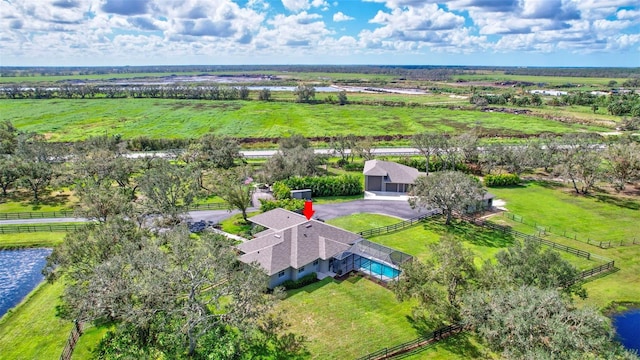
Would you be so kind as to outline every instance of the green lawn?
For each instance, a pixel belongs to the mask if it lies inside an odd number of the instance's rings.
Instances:
[[[315,204],[332,204],[336,203],[353,201],[354,200],[363,199],[363,194],[358,194],[360,195],[342,196],[333,196],[323,197],[313,198],[314,205]]]
[[[353,232],[358,232],[366,230],[390,225],[398,223],[402,221],[402,219],[379,214],[358,213],[352,215],[344,216],[326,220],[327,223]]]
[[[64,289],[61,281],[53,284],[44,283],[33,292],[16,308],[0,319],[0,358],[16,360],[25,359],[58,359],[65,345],[72,326],[72,322],[63,320],[57,317],[55,308],[59,303],[58,299]]]
[[[357,105],[341,106],[326,104],[315,105],[277,102],[268,103],[255,101],[205,101],[150,99],[75,99],[71,100],[52,99],[48,100],[0,100],[0,121],[9,120],[21,130],[42,133],[57,141],[76,141],[92,135],[119,134],[126,139],[143,135],[154,138],[180,138],[197,137],[208,132],[235,137],[258,137],[273,138],[297,132],[309,137],[353,133],[357,135],[372,135],[411,134],[427,130],[433,131],[460,132],[480,124],[484,133],[505,135],[522,134],[537,134],[543,132],[562,133],[582,130],[603,131],[608,129],[575,124],[567,124],[537,117],[499,113],[487,113],[465,110],[450,110],[446,108],[418,108]]]
[[[356,276],[340,282],[329,278],[301,289],[289,292],[288,297],[279,305],[285,312],[285,317],[292,326],[291,330],[297,333],[307,335],[309,342],[309,349],[314,359],[346,359],[358,357],[386,346],[391,346],[414,339],[419,335],[408,319],[411,313],[412,302],[398,302],[391,291],[369,280]]]
[[[65,210],[73,210],[73,205],[77,202],[77,198],[74,196],[73,192],[66,188],[64,189],[50,190],[40,195],[40,201],[37,203],[34,202],[32,193],[21,190],[19,191],[11,191],[6,198],[0,197],[0,213],[33,212],[33,211],[42,212],[49,212]]]
[[[29,233],[0,234],[0,250],[2,249],[32,247],[54,247],[62,242],[66,234],[65,232],[32,232]]]
[[[552,232],[564,231],[576,234],[584,239],[589,238],[601,241],[640,238],[640,200],[631,200],[621,201],[605,194],[596,194],[592,196],[584,196],[576,195],[568,187],[564,187],[559,184],[540,182],[528,182],[524,186],[505,188],[492,188],[488,190],[498,198],[507,201],[505,206],[510,212],[524,217],[525,221],[536,223],[542,226],[551,227]]]
[[[387,234],[370,237],[370,240],[401,251],[411,255],[420,260],[425,260],[431,256],[427,245],[437,243],[442,235],[449,233],[459,239],[477,255],[477,264],[480,265],[484,260],[492,258],[498,251],[511,244],[513,240],[510,236],[506,236],[487,229],[474,226],[465,222],[455,221],[452,227],[445,226],[442,218],[433,218],[426,221],[404,229]],[[361,213],[327,220],[330,224],[350,230],[362,231],[371,228],[389,225],[400,222],[400,219],[382,215]]]
[[[506,201],[506,208],[527,219],[536,220],[541,224],[580,233],[592,238],[605,240],[628,239],[640,233],[640,212],[637,207],[638,201],[615,201],[603,195],[586,197],[572,195],[566,188],[550,186],[543,183],[530,183],[523,187],[500,189],[490,189],[497,197]],[[625,246],[602,249],[582,242],[554,236],[552,240],[612,259],[619,271],[590,281],[585,284],[589,296],[585,301],[577,300],[579,304],[586,304],[604,308],[613,302],[640,302],[640,245]],[[527,226],[520,225],[520,231],[527,231]],[[498,217],[495,221],[504,221],[504,217]],[[529,233],[535,231],[529,227]]]
[[[248,234],[252,227],[252,223],[243,221],[242,214],[236,214],[220,222],[221,228],[225,232],[240,236],[244,236]],[[249,212],[247,214],[248,218],[255,215],[259,214],[261,212]]]

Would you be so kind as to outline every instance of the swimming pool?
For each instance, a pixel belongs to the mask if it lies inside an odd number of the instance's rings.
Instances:
[[[400,270],[394,268],[390,266],[368,259],[362,258],[361,261],[361,265],[359,270],[370,275],[378,277],[382,277],[389,278],[385,280],[390,280],[395,278],[399,276]]]

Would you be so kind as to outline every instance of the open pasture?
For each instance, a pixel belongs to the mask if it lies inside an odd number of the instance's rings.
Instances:
[[[452,110],[445,108],[420,108],[355,105],[343,106],[325,104],[269,103],[254,101],[204,101],[149,99],[133,99],[52,100],[4,100],[0,102],[0,121],[9,120],[22,131],[33,131],[44,134],[53,141],[77,141],[93,135],[119,134],[126,138],[145,136],[152,138],[188,138],[197,137],[209,132],[216,134],[244,138],[258,137],[275,138],[297,133],[310,137],[317,137],[353,133],[360,136],[401,134],[406,135],[429,130],[453,133],[460,133],[477,126],[484,133],[500,136],[538,134],[542,132],[561,133],[580,131],[608,131],[602,127],[562,123],[537,117],[502,113],[486,113],[468,110]]]
[[[577,233],[579,237],[595,239],[604,241],[629,240],[640,235],[640,206],[638,201],[619,199],[607,194],[594,194],[590,196],[579,196],[572,194],[568,188],[557,184],[541,183],[529,183],[525,186],[509,188],[492,188],[491,190],[498,198],[506,201],[506,208],[530,221],[535,221],[542,226],[549,226]],[[589,295],[586,300],[575,300],[580,304],[586,304],[603,308],[614,302],[640,302],[640,245],[616,246],[604,249],[578,241],[552,235],[548,238],[554,241],[612,259],[619,271],[589,281],[584,285]],[[535,230],[522,224],[512,223],[515,228],[523,232],[534,233]],[[505,217],[497,216],[495,222],[505,222]]]
[[[511,81],[530,82],[536,84],[546,84],[547,87],[560,86],[566,84],[580,85],[594,87],[599,87],[607,90],[609,81],[614,80],[620,85],[628,79],[624,78],[590,77],[556,76],[545,76],[523,75],[505,74],[501,71],[497,71],[482,74],[465,74],[453,76],[453,79],[458,80],[473,81],[494,82]],[[577,90],[585,90],[580,88]]]
[[[371,82],[375,83],[386,82],[394,80],[397,76],[382,74],[342,73],[320,72],[299,72],[279,71],[274,69],[261,71],[257,70],[237,71],[208,71],[204,72],[192,71],[168,72],[143,72],[95,74],[81,74],[76,71],[72,74],[63,75],[41,74],[35,74],[20,76],[0,77],[0,83],[53,83],[74,80],[74,81],[83,80],[97,81],[126,80],[156,79],[164,77],[174,76],[223,75],[227,76],[268,75],[276,76],[280,79],[286,81],[294,81],[298,80],[302,81],[322,83],[327,83],[333,81],[352,81],[366,83]],[[239,77],[235,79],[241,82],[242,78]],[[265,82],[265,86],[271,84],[270,82]]]

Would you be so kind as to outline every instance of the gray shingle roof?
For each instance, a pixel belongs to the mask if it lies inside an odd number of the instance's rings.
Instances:
[[[365,162],[365,164],[363,172],[365,176],[388,176],[388,182],[395,183],[410,184],[414,184],[415,179],[421,174],[417,169],[393,162],[390,162],[378,160],[370,160]]]
[[[346,250],[361,237],[357,234],[314,220],[307,221],[303,216],[304,222],[293,225],[287,228],[277,230],[271,233],[246,242],[236,247],[245,254],[240,256],[240,260],[246,263],[257,262],[270,276],[290,267],[297,269],[318,259],[326,260],[341,252]],[[279,224],[276,217],[289,215],[289,220],[299,215],[283,209],[276,209],[263,214],[265,219],[270,219],[271,223]]]
[[[273,230],[281,230],[307,221],[306,217],[302,215],[280,208],[278,208],[252,217],[249,220],[249,221]]]

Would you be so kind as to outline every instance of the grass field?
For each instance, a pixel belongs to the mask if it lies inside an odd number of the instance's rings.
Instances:
[[[10,249],[32,247],[54,247],[62,242],[66,234],[65,232],[34,232],[30,233],[0,234],[0,250],[5,249]]]
[[[561,133],[585,130],[607,132],[607,128],[575,124],[568,124],[531,116],[496,113],[485,113],[468,110],[451,110],[444,108],[416,108],[355,105],[343,106],[323,104],[269,103],[253,101],[206,101],[143,99],[118,99],[62,100],[0,100],[0,121],[9,120],[21,130],[41,133],[56,141],[76,141],[92,135],[119,134],[126,138],[145,136],[153,138],[182,138],[197,137],[208,132],[235,137],[260,137],[273,138],[295,133],[310,137],[353,133],[357,135],[374,135],[411,134],[428,130],[459,133],[478,125],[483,132],[498,135],[538,134],[542,132]]]
[[[67,340],[70,331],[73,325],[70,321],[63,320],[57,317],[55,307],[59,302],[58,298],[62,294],[63,286],[60,281],[53,284],[43,283],[33,292],[16,308],[9,313],[5,314],[0,321],[0,358],[13,360],[42,359],[55,359],[59,358]]]
[[[46,75],[30,76],[0,77],[0,83],[50,83],[68,80],[97,80],[124,79],[157,78],[175,75],[180,76],[189,76],[205,74],[210,75],[274,75],[286,80],[298,80],[322,82],[341,80],[355,80],[369,82],[384,82],[392,80],[397,77],[392,75],[378,74],[344,73],[310,72],[296,72],[269,70],[264,71],[220,71],[198,72],[167,72],[104,74],[81,75],[77,74],[67,75]],[[270,83],[265,83],[265,85],[270,85]]]
[[[607,89],[609,80],[616,80],[618,84],[622,84],[627,78],[612,78],[590,77],[549,76],[517,75],[504,74],[503,72],[494,72],[487,74],[467,74],[454,76],[454,79],[461,79],[469,81],[516,81],[531,82],[536,84],[541,83],[545,83],[549,86],[556,86],[570,83],[573,84],[579,84],[600,87]]]
[[[601,241],[640,238],[640,200],[619,200],[609,195],[596,193],[590,196],[578,196],[569,188],[557,183],[537,182],[529,182],[523,186],[507,188],[491,188],[490,192],[498,198],[507,201],[505,206],[510,212],[524,217],[527,221],[576,234],[584,239],[589,238]]]
[[[287,319],[292,326],[291,330],[299,334],[305,334],[309,341],[308,345],[312,359],[352,359],[389,346],[393,346],[420,336],[410,323],[412,302],[398,302],[391,291],[379,285],[358,276],[354,276],[340,282],[329,278],[298,290],[290,291],[288,297],[278,305],[285,313]],[[407,359],[465,359],[479,356],[476,340],[467,334],[462,334],[426,348]]]
[[[53,190],[49,188],[40,195],[40,201],[37,203],[33,202],[33,194],[22,189],[16,190],[10,190],[6,198],[0,196],[0,213],[30,212],[35,211],[42,212],[46,212],[66,210],[73,210],[73,206],[78,200],[70,189],[64,188]]]
[[[412,302],[398,302],[391,291],[375,283],[360,277],[355,276],[341,282],[331,279],[327,279],[299,290],[291,291],[286,299],[279,306],[286,311],[286,318],[292,325],[292,330],[299,334],[305,334],[309,341],[309,349],[315,359],[342,359],[359,357],[381,347],[390,346],[410,340],[419,335],[407,318],[411,313]]]
[[[553,186],[543,183],[530,183],[523,187],[496,189],[490,189],[497,197],[506,201],[506,207],[511,211],[528,219],[535,220],[541,224],[559,229],[565,228],[596,239],[611,240],[636,236],[640,233],[640,214],[637,201],[615,201],[606,195],[580,196],[572,195],[567,188]],[[640,245],[622,246],[604,249],[577,241],[555,236],[552,240],[612,259],[619,271],[609,275],[588,281],[584,286],[590,296],[585,300],[575,300],[580,304],[585,304],[605,308],[613,302],[640,302]],[[513,224],[523,231],[528,230],[525,225]],[[498,217],[497,221],[504,221],[503,217]],[[534,231],[529,227],[529,234]]]

